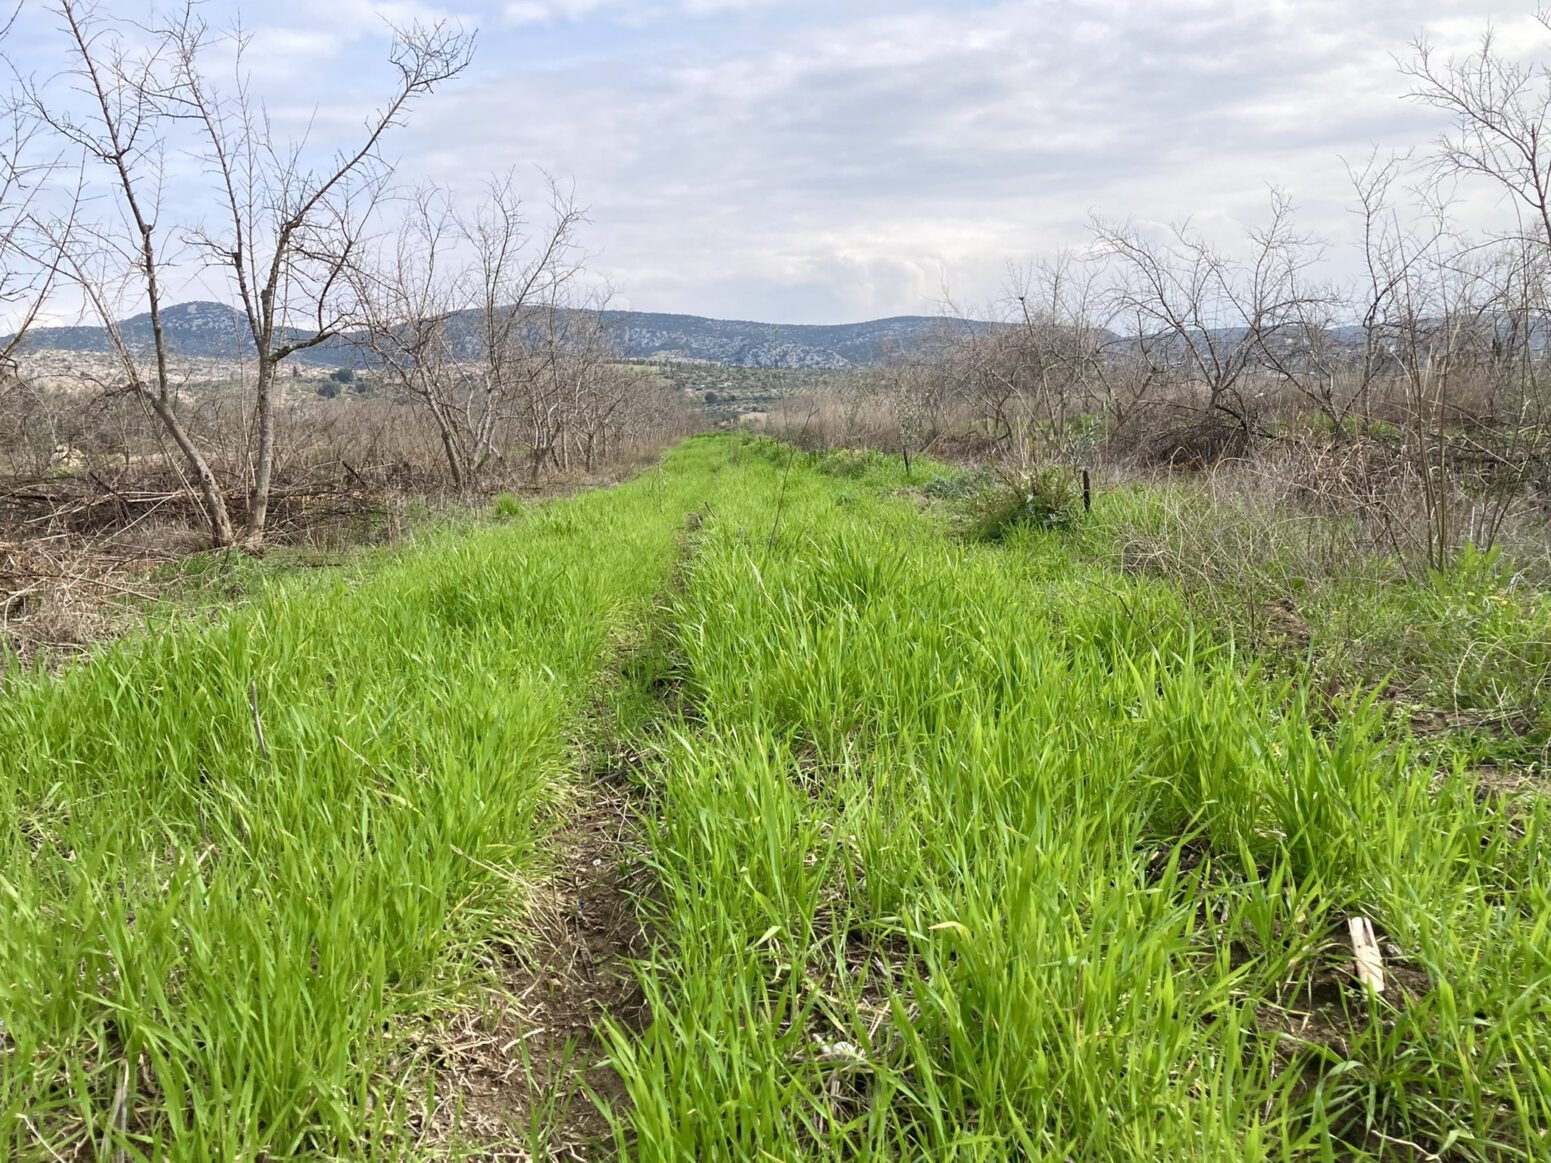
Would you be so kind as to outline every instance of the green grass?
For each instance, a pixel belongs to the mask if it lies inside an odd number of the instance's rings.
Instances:
[[[1551,941],[1543,797],[1515,807],[1478,797],[1470,777],[1423,763],[1368,698],[1350,698],[1335,719],[1313,712],[1297,678],[1272,678],[1226,644],[1193,635],[1184,598],[1159,579],[1122,574],[1060,531],[1018,533],[999,548],[953,544],[869,468],[879,488],[838,507],[836,484],[799,468],[782,485],[784,452],[763,453],[720,499],[670,615],[682,714],[646,734],[659,748],[648,831],[658,876],[657,949],[640,971],[657,1020],[642,1038],[619,1032],[616,1049],[635,1104],[621,1124],[630,1159],[1190,1159],[1539,1158],[1551,1149]],[[1393,948],[1389,993],[1371,1001],[1350,979],[1344,920],[1368,915]],[[784,487],[786,511],[774,544],[767,535],[767,498]]]
[[[544,863],[543,840],[570,761],[570,736],[617,636],[628,631],[672,564],[672,532],[707,487],[709,452],[686,449],[667,483],[644,481],[541,509],[519,527],[440,535],[425,547],[321,579],[255,580],[248,604],[211,629],[183,628],[121,644],[52,681],[12,674],[0,711],[0,1020],[0,1140],[8,1157],[40,1160],[91,1155],[190,1160],[396,1156],[407,1151],[429,1077],[410,1039],[412,1020],[467,1001],[491,943],[520,943],[524,899]]]
[[[653,1021],[608,1028],[614,1063],[630,1099],[609,1111],[626,1160],[1532,1160],[1551,1156],[1551,891],[1545,795],[1511,797],[1481,788],[1470,748],[1425,747],[1369,682],[1328,690],[1313,654],[1255,644],[1169,572],[1123,568],[1117,541],[1149,518],[1149,496],[1100,495],[1093,514],[1064,528],[1011,527],[996,545],[952,535],[941,467],[876,456],[814,458],[739,435],[691,441],[639,480],[312,578],[257,579],[230,618],[124,643],[52,680],[14,674],[0,708],[0,1019],[0,1138],[14,1158],[420,1158],[434,1152],[418,1133],[436,1076],[413,1031],[489,986],[488,955],[526,941],[525,914],[571,788],[586,773],[575,746],[600,700],[624,750],[641,754],[638,828],[654,879],[640,901],[653,944],[636,968]],[[1376,592],[1364,608],[1445,638],[1463,600],[1484,619],[1458,631],[1505,642],[1540,608],[1480,598],[1497,563],[1471,562],[1389,607]],[[1352,980],[1346,919],[1369,916],[1384,940],[1391,985],[1376,998]],[[1512,669],[1450,645],[1468,681],[1522,688]]]
[[[1467,544],[1450,569],[1415,577],[1399,561],[1365,547],[1356,530],[1337,516],[1225,500],[1189,485],[1124,486],[1101,495],[1091,519],[1081,521],[1073,539],[1085,556],[1121,571],[1165,579],[1183,600],[1190,620],[1221,638],[1232,638],[1276,672],[1332,696],[1382,689],[1385,713],[1421,732],[1432,753],[1476,765],[1551,771],[1551,579],[1514,565],[1497,549],[1482,554]]]

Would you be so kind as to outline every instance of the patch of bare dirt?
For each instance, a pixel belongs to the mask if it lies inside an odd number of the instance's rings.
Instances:
[[[1344,1057],[1352,1055],[1351,1037],[1368,1026],[1372,1016],[1363,986],[1359,981],[1351,944],[1339,927],[1331,932],[1315,966],[1286,987],[1271,1003],[1256,1009],[1263,1028],[1301,1042],[1329,1049]],[[1378,944],[1383,957],[1384,999],[1386,1006],[1401,1011],[1433,988],[1427,970],[1407,957],[1397,944],[1380,934]]]
[[[651,761],[650,753],[607,746],[593,753],[597,760],[567,823],[553,839],[555,869],[523,919],[524,951],[500,966],[501,994],[484,1013],[471,1009],[456,1019],[464,1034],[435,1038],[439,1089],[451,1092],[429,1119],[431,1139],[480,1145],[473,1157],[488,1160],[599,1160],[616,1158],[610,1113],[621,1114],[629,1099],[625,1086],[609,1063],[605,1023],[640,1032],[652,1017],[630,965],[649,951],[638,903],[653,885],[638,827],[640,772]],[[654,676],[628,675],[642,660],[654,657],[649,639],[626,634],[613,643],[622,682],[642,681],[662,709],[687,707],[690,696],[670,666]],[[688,513],[669,587],[682,586],[682,570],[705,512]],[[593,712],[604,739],[619,732],[614,709],[601,697]]]
[[[1478,802],[1484,803],[1496,800],[1518,801],[1533,796],[1551,793],[1551,778],[1545,772],[1523,766],[1500,767],[1483,765],[1472,769],[1469,774],[1476,786],[1476,797]]]

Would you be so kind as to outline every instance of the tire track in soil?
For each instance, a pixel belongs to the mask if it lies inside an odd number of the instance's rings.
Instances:
[[[649,939],[637,902],[651,895],[653,881],[637,819],[648,795],[644,774],[653,754],[629,746],[645,734],[646,721],[622,722],[621,710],[603,693],[591,711],[592,733],[578,741],[579,769],[590,773],[574,790],[575,802],[558,806],[570,818],[553,836],[554,870],[537,891],[526,917],[522,951],[505,959],[494,1013],[471,1011],[460,1018],[462,1037],[443,1038],[443,1067],[456,1093],[437,1119],[454,1139],[477,1145],[469,1158],[488,1161],[563,1160],[594,1163],[619,1157],[606,1106],[619,1115],[628,1107],[628,1093],[608,1061],[605,1018],[636,1032],[644,1031],[652,1016],[630,965],[649,953]],[[653,674],[650,660],[666,664],[662,601],[643,619],[641,637],[619,649],[608,672],[617,696],[634,688],[656,715],[681,702],[683,692],[669,670]],[[709,506],[688,512],[666,594],[682,589],[684,567],[692,556]]]

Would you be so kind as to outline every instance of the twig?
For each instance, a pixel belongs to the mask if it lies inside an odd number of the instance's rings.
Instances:
[[[792,444],[787,464],[783,473],[777,497],[774,519],[768,541],[769,547],[774,548],[783,512],[788,480],[798,451],[798,443],[803,441],[813,418],[817,413],[816,403],[810,410],[798,435],[797,442]]]
[[[127,1116],[127,1103],[129,1080],[129,1062],[126,1057],[124,1063],[107,1124],[104,1129],[98,1158],[109,1158],[109,1143],[112,1130],[117,1126],[122,1130]],[[113,1151],[111,1157],[116,1163],[127,1156],[121,1143]]]
[[[38,1141],[57,1163],[66,1163],[65,1159],[56,1151],[44,1137],[30,1118],[25,1114],[19,1114],[18,1118],[25,1124]]]
[[[153,600],[152,594],[107,579],[60,572],[52,573],[35,570],[17,570],[13,571],[0,571],[0,576],[18,579],[30,578],[93,586],[145,600]],[[35,592],[38,587],[31,587],[19,593]]]

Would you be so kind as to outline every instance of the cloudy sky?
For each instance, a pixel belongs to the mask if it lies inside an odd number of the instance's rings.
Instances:
[[[1506,44],[1532,51],[1548,39],[1523,7],[1466,0],[620,0],[461,0],[444,9],[427,0],[272,0],[240,9],[253,36],[254,83],[281,124],[315,117],[315,137],[355,130],[373,97],[387,90],[385,21],[446,15],[480,31],[473,69],[425,104],[390,146],[406,181],[435,180],[472,193],[489,172],[516,165],[540,194],[539,167],[571,181],[590,212],[591,265],[614,285],[620,306],[785,322],[833,322],[935,310],[946,292],[971,307],[997,298],[1008,264],[1084,242],[1090,216],[1161,223],[1186,218],[1227,232],[1264,214],[1271,183],[1291,194],[1305,230],[1338,244],[1352,235],[1342,157],[1360,161],[1373,148],[1424,147],[1441,129],[1436,114],[1407,102],[1394,59],[1421,32],[1444,48],[1466,49],[1490,22]],[[48,72],[58,43],[42,0],[28,0],[10,52],[32,71]],[[240,12],[230,0],[207,0],[206,19],[224,25]],[[105,0],[104,12],[144,14],[138,0]],[[1494,197],[1481,190],[1477,211],[1489,215]]]

